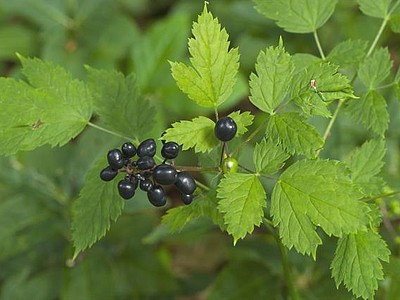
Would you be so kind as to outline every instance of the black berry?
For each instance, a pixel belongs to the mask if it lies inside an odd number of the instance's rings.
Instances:
[[[140,183],[140,188],[141,190],[146,192],[150,191],[153,187],[153,184],[151,180],[147,179],[143,180],[141,180]]]
[[[135,184],[130,181],[131,180],[124,179],[118,182],[118,190],[121,197],[125,199],[129,199],[133,197],[135,193]]]
[[[235,122],[232,118],[228,117],[224,117],[220,119],[219,119],[216,124],[214,130],[216,137],[220,140],[225,142],[231,140],[235,135],[237,131],[237,126]]]
[[[131,158],[136,155],[136,153],[137,151],[135,146],[130,142],[127,142],[123,144],[121,148],[123,154],[125,158]]]
[[[186,205],[190,204],[193,200],[193,194],[187,194],[181,193],[181,199],[185,205]]]
[[[153,171],[153,177],[156,182],[163,185],[169,185],[175,183],[177,177],[177,173],[176,169],[172,166],[167,164],[159,164]]]
[[[166,203],[165,193],[163,188],[161,186],[157,185],[155,186],[147,192],[147,196],[151,204],[152,204],[157,207],[160,207],[165,205]]]
[[[140,143],[139,147],[138,145],[137,153],[139,157],[149,156],[152,157],[155,155],[156,151],[156,144],[154,139],[148,139]]]
[[[100,173],[100,178],[104,181],[110,181],[116,177],[118,173],[118,171],[114,169],[109,166],[105,167]]]
[[[179,152],[179,146],[177,143],[173,142],[165,142],[161,150],[161,155],[166,159],[173,159],[177,157]]]
[[[108,152],[107,157],[108,162],[111,168],[117,170],[123,167],[124,163],[124,161],[123,156],[121,151],[117,149],[113,149]]]
[[[177,174],[177,176],[175,184],[180,191],[184,194],[192,194],[195,190],[197,186],[194,180],[190,174],[186,172],[181,172]]]
[[[136,163],[138,169],[143,170],[145,170],[153,168],[155,166],[155,162],[153,158],[153,157],[148,156],[144,156],[139,158]]]

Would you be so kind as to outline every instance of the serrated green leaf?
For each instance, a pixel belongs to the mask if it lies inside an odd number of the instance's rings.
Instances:
[[[263,174],[273,174],[282,168],[283,164],[290,156],[284,150],[280,145],[272,143],[270,139],[266,139],[264,138],[261,142],[256,144],[254,149],[253,158],[254,164],[257,172]]]
[[[258,226],[262,223],[262,216],[264,215],[263,208],[266,207],[266,195],[263,187],[257,176],[252,174],[231,173],[233,174],[226,174],[225,176],[220,182],[217,189],[217,197],[220,199],[218,203],[218,209],[224,216],[224,221],[227,226],[227,232],[233,236],[235,245],[239,239],[243,239],[247,233],[252,233],[255,225]]]
[[[323,61],[309,66],[294,77],[291,86],[291,99],[310,97],[315,102],[317,101],[322,102],[327,105],[329,101],[340,99],[356,98],[353,93],[353,90],[349,80],[346,76],[338,72],[338,66],[331,63]],[[310,83],[313,81],[314,89]]]
[[[298,113],[290,112],[271,116],[268,122],[266,130],[266,138],[271,140],[276,144],[280,144],[287,150],[289,154],[303,154],[311,158],[315,156],[318,150],[322,148],[324,142],[321,136],[313,126],[305,122]]]
[[[0,125],[0,154],[12,154],[22,150],[31,150],[46,144],[62,146],[75,137],[85,128],[92,114],[92,105],[91,96],[83,82],[74,78],[62,68],[51,63],[42,61],[38,59],[27,59],[20,56],[23,66],[22,72],[28,78],[30,85],[22,81],[8,78],[0,78],[0,117],[2,121]]]
[[[315,0],[293,1],[295,0],[252,0],[256,5],[256,9],[265,16],[276,21],[278,26],[289,32],[298,33],[307,33],[312,32],[323,26],[333,13],[338,0],[325,1]]]
[[[88,67],[88,80],[90,89],[93,95],[97,114],[99,115],[101,121],[110,129],[120,133],[128,137],[133,137],[141,141],[146,135],[149,130],[149,124],[153,123],[155,113],[154,108],[149,101],[140,95],[133,74],[126,77],[121,73],[116,71],[97,70],[93,68]]]
[[[377,139],[366,142],[359,148],[355,151],[350,160],[348,164],[349,168],[352,173],[352,180],[360,186],[366,195],[372,195],[375,189],[378,193],[382,188],[384,184],[384,180],[375,176],[379,173],[384,164],[383,158],[384,158],[386,152],[384,140]],[[375,187],[376,184],[379,187]]]
[[[226,226],[223,221],[222,214],[217,210],[217,206],[216,195],[212,193],[208,195],[201,195],[195,198],[193,202],[189,205],[185,205],[170,209],[167,212],[162,218],[162,223],[168,226],[168,230],[171,232],[179,232],[189,223],[193,220],[204,216],[210,218],[214,224],[218,225],[221,229],[221,230],[225,230]]]
[[[342,67],[346,67],[349,65],[358,65],[362,61],[366,54],[367,48],[367,42],[360,40],[346,40],[336,45],[329,54],[326,59],[331,62]]]
[[[321,62],[321,58],[318,57],[307,53],[296,53],[292,55],[292,60],[295,66],[295,74],[309,67],[314,64]]]
[[[349,101],[348,103],[347,110],[353,120],[357,122],[362,124],[369,129],[382,136],[388,128],[389,118],[388,112],[386,108],[387,106],[385,98],[381,94],[374,90],[370,90],[365,94],[359,100]]]
[[[248,111],[246,111],[242,113],[239,112],[241,111],[235,111],[227,115],[230,117],[234,120],[237,125],[237,131],[236,136],[240,136],[248,131],[247,127],[248,127],[253,124],[254,115],[253,115]]]
[[[113,181],[107,182],[102,181],[99,177],[100,172],[107,164],[106,160],[103,158],[98,160],[88,172],[85,178],[85,183],[78,197],[73,204],[72,213],[73,211],[72,224],[72,236],[74,248],[74,258],[82,251],[91,246],[97,241],[103,237],[109,229],[112,221],[116,221],[122,212],[124,205],[124,201],[118,194],[116,181],[118,180],[118,176]]]
[[[256,69],[256,74],[252,73],[250,76],[250,101],[258,108],[270,114],[274,114],[274,111],[286,96],[289,87],[292,74],[294,70],[294,64],[291,59],[291,57],[281,45],[277,47],[270,47],[265,50],[265,52],[261,51],[257,58]]]
[[[191,57],[190,59],[192,66],[188,66],[182,63],[172,62],[171,65],[172,75],[176,81],[179,88],[192,100],[198,104],[205,107],[217,107],[226,101],[232,92],[233,87],[235,83],[239,65],[239,56],[237,48],[229,49],[228,35],[225,29],[222,29],[218,21],[207,9],[206,4],[202,13],[198,18],[198,21],[194,23],[192,31],[194,38],[189,38],[189,50]]]
[[[388,16],[389,6],[392,1],[393,0],[378,0],[380,1],[374,0],[358,0],[359,6],[360,4],[360,9],[364,14],[369,16],[378,18],[382,18],[382,19]]]
[[[167,129],[165,134],[163,135],[163,139],[174,141],[179,144],[183,145],[183,150],[194,148],[195,152],[208,152],[212,150],[217,144],[218,146],[218,141],[214,135],[214,131],[215,123],[211,119],[201,116],[188,121],[184,120],[185,121],[176,122],[172,124],[172,128]]]
[[[390,252],[386,244],[378,234],[370,230],[368,231],[361,231],[357,233],[349,235],[339,239],[334,258],[331,265],[332,275],[335,280],[337,287],[343,282],[346,288],[350,291],[357,297],[361,297],[365,299],[372,299],[378,287],[378,280],[383,280],[383,274],[381,260],[388,263]]]
[[[315,258],[317,248],[322,242],[316,231],[316,226],[320,227],[329,235],[341,237],[346,234],[355,232],[364,228],[368,221],[364,204],[358,200],[362,195],[349,178],[349,173],[342,163],[337,161],[319,160],[302,160],[296,162],[282,173],[272,193],[271,209],[274,225],[279,227],[279,232],[283,242],[289,249],[293,247],[300,253],[312,254]]]
[[[365,59],[360,66],[358,73],[359,78],[364,84],[370,90],[376,89],[379,85],[382,82],[389,76],[392,67],[392,63],[389,52],[387,48],[379,48],[374,51],[373,54]]]

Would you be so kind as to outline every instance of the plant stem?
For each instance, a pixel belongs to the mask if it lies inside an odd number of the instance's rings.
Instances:
[[[219,172],[221,171],[219,167],[210,167],[192,166],[174,166],[175,168],[176,169],[180,171],[184,171],[201,172]]]
[[[132,142],[136,143],[136,147],[139,143],[139,141],[135,138],[125,136],[113,131],[107,129],[91,122],[87,122],[89,123],[87,125],[99,130],[107,133],[124,139],[130,141],[134,141]]]
[[[329,136],[331,130],[337,118],[339,112],[344,102],[344,100],[342,99],[340,99],[333,116],[332,117],[324,133],[323,138],[324,142],[326,141]],[[318,157],[322,149],[319,149],[317,152],[317,155]]]
[[[394,191],[390,193],[378,195],[371,198],[364,198],[364,200],[370,201],[375,200],[381,198],[394,196],[395,195],[400,194],[400,190],[396,190],[398,191]]]
[[[324,61],[326,58],[321,45],[316,29],[314,32],[313,30],[314,39],[316,43],[318,49],[321,57]]]
[[[388,13],[383,20],[381,25],[375,38],[368,51],[366,55],[366,57],[370,56],[375,48],[387,24],[390,19],[391,16],[395,10],[400,4],[400,0],[398,0]]]
[[[270,220],[264,217],[263,219],[263,223],[266,228],[270,231],[275,239],[279,249],[281,256],[284,275],[289,290],[290,298],[293,300],[300,300],[300,297],[296,288],[296,285],[293,277],[291,265],[288,257],[287,250],[284,245],[283,245],[279,236],[275,231]]]
[[[259,132],[264,126],[264,122],[262,122],[251,134],[247,139],[239,144],[231,153],[233,155],[237,153],[244,145],[252,140]]]
[[[195,181],[196,183],[198,187],[199,187],[204,190],[209,191],[210,189],[209,187],[200,182],[196,180]]]

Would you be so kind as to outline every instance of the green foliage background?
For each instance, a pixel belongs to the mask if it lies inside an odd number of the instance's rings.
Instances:
[[[44,146],[29,152],[19,152],[14,155],[0,158],[0,299],[261,299],[285,299],[289,294],[279,248],[274,237],[261,227],[234,246],[230,237],[205,218],[199,217],[187,225],[174,223],[170,226],[183,231],[171,235],[161,221],[166,209],[154,209],[142,193],[126,203],[121,216],[103,239],[72,261],[71,215],[72,203],[78,198],[85,176],[95,158],[101,157],[124,140],[88,126],[83,132],[63,147]],[[174,122],[193,119],[201,115],[213,117],[213,108],[195,106],[178,88],[171,74],[169,61],[181,61],[188,63],[187,41],[192,23],[203,8],[203,1],[99,0],[16,0],[0,2],[0,74],[5,77],[23,78],[17,53],[24,57],[38,57],[62,66],[78,78],[85,79],[88,72],[91,91],[97,91],[100,81],[116,82],[121,75],[117,73],[103,73],[90,68],[120,71],[125,74],[136,73],[136,78],[126,77],[124,84],[129,87],[135,79],[142,96],[148,98],[153,108],[153,115],[140,117],[140,106],[131,130],[130,124],[101,120],[107,125],[115,126],[114,130],[139,140],[148,137],[157,137]],[[209,8],[227,30],[232,46],[239,48],[240,60],[239,78],[222,110],[228,113],[236,109],[256,111],[247,98],[249,93],[247,83],[260,51],[271,45],[276,46],[281,35],[288,53],[307,53],[319,56],[312,34],[287,33],[256,11],[253,2],[245,0],[211,0]],[[329,268],[336,247],[334,238],[324,237],[324,245],[318,249],[317,261],[291,250],[288,257],[293,266],[292,273],[301,296],[306,299],[352,299],[352,294],[341,286],[337,290]],[[372,41],[382,20],[362,15],[356,1],[339,0],[334,14],[319,32],[321,43],[328,53],[339,43],[349,38]],[[381,282],[375,298],[396,300],[400,292],[399,226],[400,198],[396,195],[379,203],[391,227],[384,222],[380,231],[392,252],[389,263],[384,264],[385,279]],[[374,124],[360,125],[343,112],[338,118],[325,145],[323,156],[340,160],[349,160],[351,151],[373,135],[367,128],[379,134],[385,131],[378,119]],[[385,92],[390,120],[386,135],[386,153],[383,177],[394,190],[400,190],[400,109],[398,99],[391,91]],[[386,29],[379,43],[387,45],[396,71],[398,67],[400,37]],[[135,103],[128,89],[113,101],[95,109],[112,110],[125,103]],[[197,156],[190,150],[180,154],[179,161],[182,165],[197,165]],[[250,164],[254,146],[246,146],[240,153],[240,161],[245,165]],[[369,66],[365,65],[361,82],[355,82],[356,89],[362,89],[362,82],[374,87],[374,79],[368,78]],[[215,194],[209,200],[192,204],[203,205],[203,211],[216,209]],[[169,208],[181,205],[177,196],[171,189]],[[321,134],[327,123],[317,118],[311,120]],[[250,184],[255,177],[251,175],[233,175],[239,180]],[[25,108],[17,101],[14,106],[0,114],[13,113]],[[229,208],[232,197],[220,196],[223,209]],[[9,152],[10,140],[2,140],[0,153]],[[199,159],[203,165],[207,165],[208,144]],[[64,120],[71,132],[80,123]],[[350,66],[351,62],[343,62],[331,52],[331,60]],[[254,129],[266,117],[256,114]],[[47,105],[54,105],[55,110],[65,109],[61,104],[49,101]],[[216,216],[213,222],[224,228],[224,222]],[[261,157],[257,167],[260,171],[266,168]],[[1,88],[0,94],[13,93],[12,89]],[[177,210],[166,215],[166,219],[177,213],[191,213]],[[351,167],[358,171],[357,161],[353,159]],[[350,68],[341,71],[349,75],[354,71]],[[278,159],[276,169],[265,171],[274,172],[281,166]],[[377,243],[376,238],[369,239],[368,244]],[[384,74],[390,67],[380,66]],[[348,240],[354,241],[358,237],[348,236]],[[264,143],[256,147],[270,147]],[[49,75],[44,66],[43,74]],[[399,23],[393,22],[394,30]],[[363,183],[362,173],[358,178]],[[360,42],[360,48],[367,47]]]

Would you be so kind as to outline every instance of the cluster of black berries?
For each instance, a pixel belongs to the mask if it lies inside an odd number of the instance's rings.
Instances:
[[[163,142],[163,146],[161,150],[161,154],[165,159],[163,163],[156,165],[154,158],[156,151],[156,144],[154,139],[148,139],[140,143],[137,149],[132,143],[126,142],[121,146],[121,150],[117,149],[113,149],[108,152],[107,157],[109,165],[100,172],[100,178],[105,181],[110,181],[116,177],[119,172],[126,172],[125,178],[118,182],[118,190],[121,197],[125,199],[129,199],[133,197],[138,186],[143,191],[147,192],[147,196],[149,200],[153,205],[158,207],[166,204],[165,192],[162,185],[170,185],[174,184],[180,191],[182,201],[186,204],[190,204],[193,199],[193,194],[196,188],[196,183],[190,174],[184,171],[178,172],[172,164],[168,164],[167,161],[176,158],[179,152],[179,145],[174,142]],[[137,155],[137,160],[132,159]]]

